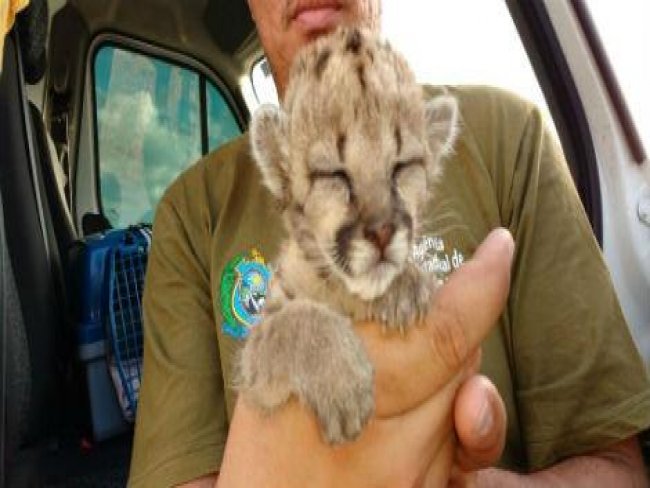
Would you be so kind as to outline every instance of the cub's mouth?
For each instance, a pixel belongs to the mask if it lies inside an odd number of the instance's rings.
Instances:
[[[372,226],[364,226],[360,224],[353,224],[345,225],[337,232],[335,242],[330,256],[333,263],[349,290],[364,299],[372,299],[382,294],[388,287],[392,281],[402,270],[407,260],[412,244],[412,231],[409,225],[390,222]]]

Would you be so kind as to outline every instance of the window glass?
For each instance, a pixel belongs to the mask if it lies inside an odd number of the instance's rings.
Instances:
[[[208,135],[208,143],[209,151],[216,149],[224,143],[240,134],[241,132],[240,128],[228,105],[220,91],[210,83],[207,83],[207,113]]]
[[[646,0],[627,0],[615,2],[608,0],[590,0],[587,4],[608,56],[610,62],[615,72],[640,136],[646,149],[650,148],[650,56],[647,51],[650,46],[650,35],[647,25],[650,18],[650,2]]]
[[[424,2],[417,0],[402,0],[398,2],[383,2],[382,26],[385,35],[398,50],[405,54],[420,81],[424,83],[458,85],[493,85],[512,91],[538,105],[549,123],[552,123],[543,94],[505,2],[501,1],[469,0],[431,0]]]
[[[111,46],[103,46],[98,51],[94,63],[100,191],[103,212],[114,227],[123,227],[140,222],[151,222],[156,205],[165,189],[182,170],[201,156],[201,128],[199,78],[197,73],[159,59]]]
[[[272,76],[269,64],[266,58],[262,58],[254,65],[251,76],[255,95],[259,104],[269,103],[276,105],[278,104],[278,97],[276,88]]]
[[[456,85],[465,84],[498,86],[514,92],[538,105],[550,126],[554,128],[543,94],[505,2],[478,0],[427,0],[403,0],[382,2],[382,25],[383,33],[397,49],[407,57],[419,81],[423,83]],[[277,96],[267,61],[263,59],[256,64],[250,76],[258,103],[277,102]]]

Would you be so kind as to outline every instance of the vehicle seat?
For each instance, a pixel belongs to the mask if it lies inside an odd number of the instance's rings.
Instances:
[[[2,472],[10,486],[17,477],[37,475],[38,471],[26,459],[27,448],[49,437],[55,430],[62,415],[62,391],[60,378],[64,377],[63,346],[64,316],[58,299],[52,264],[58,260],[58,249],[53,244],[52,218],[43,189],[38,151],[33,143],[33,127],[28,115],[19,40],[15,28],[6,41],[3,70],[0,79],[0,193],[2,203],[3,252],[8,259],[3,267],[3,281],[10,285],[1,289],[3,303],[8,304],[7,309],[2,311],[2,326],[8,342],[2,344],[3,360],[7,367],[1,373],[8,380],[20,379],[17,384],[3,382],[3,395],[8,414],[14,409],[21,410],[19,417],[12,419],[5,416],[3,428],[8,444],[3,456]],[[12,269],[16,293],[12,295],[11,275],[7,271]],[[30,483],[25,478],[15,484]]]

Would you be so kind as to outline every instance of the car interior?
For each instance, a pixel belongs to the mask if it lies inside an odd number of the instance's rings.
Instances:
[[[142,359],[141,298],[153,210],[164,189],[185,167],[245,130],[256,96],[250,73],[270,74],[245,1],[224,0],[31,0],[6,38],[0,84],[0,368],[3,428],[0,449],[0,486],[125,486],[127,478]],[[596,155],[583,106],[560,47],[540,2],[507,2],[549,102],[571,170],[598,240],[603,243],[603,214]]]
[[[120,44],[122,57],[137,56],[139,44],[145,38],[151,56],[173,52],[159,71],[169,79],[169,71],[178,71],[203,89],[189,95],[182,79],[179,93],[168,95],[202,100],[196,157],[242,129],[248,116],[239,81],[262,55],[246,5],[233,1],[150,1],[134,3],[127,0],[101,2],[33,0],[19,16],[6,41],[0,85],[0,254],[2,310],[2,393],[3,399],[2,486],[124,486],[127,478],[133,419],[139,383],[142,343],[139,306],[151,219],[133,220],[130,227],[117,217],[111,222],[96,199],[97,183],[88,185],[88,177],[95,177],[94,158],[80,138],[88,136],[86,124],[94,124],[93,112],[83,105],[96,95],[86,92],[88,61]],[[219,109],[228,112],[225,134],[208,134],[205,120],[218,121]],[[110,307],[117,328],[112,347],[103,321]],[[181,169],[176,166],[160,185],[166,186]],[[114,385],[124,385],[119,396]],[[212,97],[222,104],[204,102]]]

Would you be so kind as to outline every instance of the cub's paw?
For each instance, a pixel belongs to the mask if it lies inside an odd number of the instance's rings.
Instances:
[[[293,300],[264,319],[263,323],[252,332],[241,353],[236,385],[245,400],[266,411],[271,411],[282,405],[293,395],[314,411],[320,423],[325,440],[331,444],[344,442],[356,438],[374,411],[373,384],[373,370],[361,342],[354,332],[350,320],[319,304],[306,300]]]
[[[429,275],[421,271],[415,265],[408,265],[400,275],[396,277],[392,284],[384,294],[372,302],[369,307],[369,318],[380,322],[389,330],[398,330],[404,334],[407,327],[419,323],[427,314],[431,303],[431,299],[437,286],[436,281]]]
[[[323,359],[323,369],[328,370],[328,375],[309,384],[302,394],[306,402],[314,411],[320,423],[325,440],[331,444],[338,444],[356,439],[374,412],[373,379],[373,369],[359,344]]]
[[[291,368],[289,355],[283,354],[283,350],[292,346],[282,342],[282,324],[274,323],[273,316],[269,316],[257,327],[252,331],[240,353],[234,380],[234,386],[244,400],[265,412],[270,412],[285,403],[291,395],[291,386],[286,374]]]

